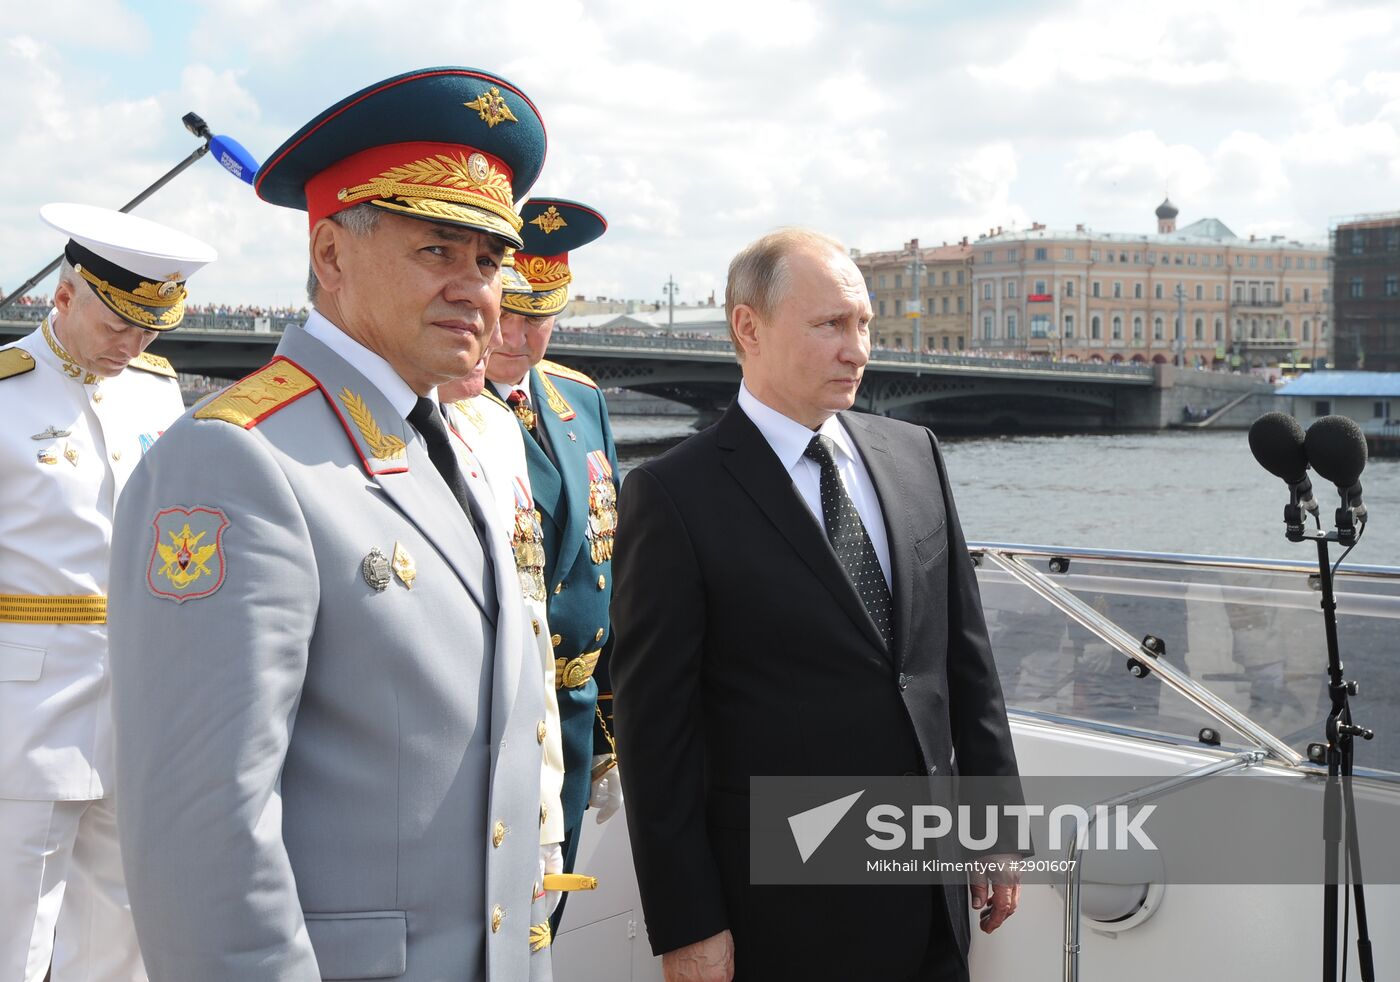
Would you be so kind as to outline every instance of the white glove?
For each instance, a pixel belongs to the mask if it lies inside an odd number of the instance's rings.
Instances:
[[[601,825],[623,807],[623,792],[618,768],[614,765],[593,782],[589,806],[597,811],[596,822]],[[594,767],[610,759],[612,755],[595,755],[592,762]]]
[[[562,873],[564,864],[561,843],[549,843],[540,845],[539,854],[539,866],[540,882],[543,886],[545,874]],[[546,891],[545,895],[546,909],[546,917],[552,916],[560,902],[561,896],[560,891]]]

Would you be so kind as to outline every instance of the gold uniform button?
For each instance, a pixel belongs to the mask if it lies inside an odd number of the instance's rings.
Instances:
[[[552,647],[558,647],[562,642],[562,635],[555,633],[551,638],[551,643]]]
[[[600,574],[597,582],[597,586],[600,591],[604,590],[606,586],[606,579],[604,575]]]
[[[542,720],[538,722],[536,731],[537,737],[537,742],[541,744],[545,741],[547,730],[545,721]]]
[[[537,636],[540,634],[540,623],[538,619],[532,619],[532,626],[534,634]]]
[[[503,842],[506,835],[506,827],[502,821],[497,821],[493,827],[492,838],[493,847],[499,848]]]
[[[121,457],[121,451],[114,451],[111,455],[112,461],[119,461]]]
[[[103,394],[99,391],[95,391],[92,397],[94,403],[100,403],[103,398]]]
[[[547,820],[548,812],[547,805],[542,804],[540,811],[540,824],[543,828]]]
[[[595,635],[595,642],[601,641],[604,635],[605,631],[603,628],[599,628]]]
[[[561,593],[565,583],[561,582],[557,584],[554,590],[554,594],[557,595]]]
[[[498,904],[493,907],[490,920],[492,933],[498,933],[502,924],[505,912],[501,906]]]

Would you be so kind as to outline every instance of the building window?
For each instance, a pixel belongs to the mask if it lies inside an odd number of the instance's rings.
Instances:
[[[1154,299],[1163,299],[1163,284],[1159,282],[1154,285]]]
[[[1390,274],[1385,277],[1384,291],[1384,295],[1388,297],[1392,297],[1400,295],[1400,277],[1394,274]]]
[[[1285,287],[1283,293],[1284,302],[1292,302],[1292,292],[1291,287]]]
[[[1067,339],[1073,338],[1074,334],[1074,318],[1072,314],[1066,314],[1063,319],[1064,323],[1063,336]]]
[[[1093,263],[1099,261],[1100,257],[1100,251],[1096,249],[1090,251],[1090,259]]]
[[[944,286],[950,285],[951,281],[951,271],[945,270],[942,275],[942,281]],[[960,278],[958,282],[962,282]]]
[[[1214,340],[1218,343],[1223,341],[1223,322],[1221,318],[1217,317],[1214,323]]]
[[[959,315],[963,314],[965,310],[965,298],[960,295],[956,299],[956,310]]]
[[[1101,296],[1101,286],[1100,281],[1093,281],[1091,284],[1091,296],[1096,298]]]
[[[1215,288],[1215,301],[1223,301],[1224,297],[1224,284],[1217,284]]]
[[[1100,340],[1102,335],[1101,326],[1101,319],[1097,314],[1091,318],[1091,340]]]
[[[1017,337],[1017,317],[1015,312],[1009,312],[1006,316],[1007,339],[1013,339]]]
[[[1067,297],[1074,297],[1074,280],[1070,279],[1064,281],[1064,295]]]
[[[994,300],[994,284],[990,281],[985,281],[983,285],[983,299],[989,301]]]
[[[1196,265],[1196,261],[1197,257],[1196,254],[1188,254],[1186,258],[1187,265],[1192,266]]]
[[[1249,258],[1249,268],[1254,269],[1258,268],[1258,256],[1252,254]]]
[[[964,283],[964,270],[959,269],[956,274],[956,284],[961,287]]]
[[[941,301],[942,307],[942,314],[947,315],[949,312],[950,297],[944,296]]]
[[[1395,251],[1400,248],[1400,229],[1394,228],[1386,229],[1386,236],[1385,243],[1387,251]]]
[[[1305,320],[1302,323],[1302,340],[1306,342],[1311,340],[1311,326],[1309,321]]]
[[[883,317],[886,316],[886,301],[882,299],[878,301],[878,306],[879,316]]]
[[[988,314],[983,318],[984,338],[991,341],[994,335],[994,323],[992,315]]]
[[[887,278],[885,274],[879,274],[878,279],[878,284],[879,288],[884,289],[887,284]]]
[[[1238,269],[1243,266],[1243,255],[1235,255],[1235,265]]]
[[[1038,295],[1043,295],[1048,292],[1045,280],[1036,280],[1034,283],[1034,292]]]
[[[1313,403],[1313,415],[1316,417],[1326,416],[1331,414],[1331,407],[1330,400],[1315,400]]]
[[[1381,419],[1389,419],[1390,415],[1390,400],[1380,400],[1373,403],[1373,412],[1374,418]]]
[[[1013,280],[1007,280],[1005,284],[1005,295],[1008,299],[1012,299],[1016,298],[1018,294],[1017,285],[1017,281]]]
[[[1310,288],[1303,288],[1303,302],[1310,302],[1311,298],[1311,292]]]
[[[896,317],[902,316],[904,312],[904,301],[901,299],[895,299],[894,304],[894,313]]]
[[[1034,249],[1034,257],[1035,261],[1046,261],[1048,257],[1047,249],[1043,247],[1038,247]]]
[[[1109,263],[1114,263],[1116,260],[1116,254],[1111,250],[1107,253],[1107,257],[1106,261]]]
[[[1362,298],[1364,295],[1363,278],[1359,277],[1354,277],[1350,280],[1349,287],[1349,293],[1351,298]]]
[[[1064,261],[1073,261],[1075,257],[1075,252],[1073,248],[1064,248],[1062,255]]]
[[[1196,341],[1200,341],[1204,340],[1204,319],[1199,317],[1195,319],[1194,326],[1194,338]]]
[[[1265,269],[1273,269],[1273,256],[1265,256]]]
[[[1143,318],[1135,315],[1133,323],[1133,339],[1136,341],[1141,341],[1143,337]]]
[[[894,279],[894,287],[898,289],[902,288],[902,274],[895,274]]]
[[[956,346],[958,351],[963,351],[965,348],[965,340],[962,335],[958,335],[957,340],[957,344]]]
[[[1153,334],[1154,340],[1162,340],[1164,336],[1164,323],[1161,317],[1154,318],[1154,332]]]
[[[1050,318],[1048,314],[1037,314],[1032,316],[1030,324],[1031,338],[1048,338],[1050,335]]]
[[[1112,340],[1122,340],[1122,320],[1121,316],[1114,315],[1112,322]]]
[[[1134,299],[1142,299],[1143,294],[1142,290],[1143,284],[1139,282],[1134,284]]]
[[[1351,239],[1351,254],[1356,255],[1361,255],[1364,251],[1364,237],[1362,231],[1353,231]]]
[[[1216,254],[1214,258],[1214,266],[1219,267],[1223,265],[1224,261],[1224,256],[1221,254]]]
[[[1018,250],[1014,249],[1007,249],[1006,262],[1017,262]]]
[[[1285,339],[1292,339],[1292,325],[1290,319],[1285,319],[1283,323],[1283,335]]]
[[[1122,283],[1116,280],[1113,284],[1113,298],[1122,298]]]
[[[1234,286],[1234,301],[1237,303],[1242,303],[1244,299],[1244,287],[1242,283],[1236,283]]]

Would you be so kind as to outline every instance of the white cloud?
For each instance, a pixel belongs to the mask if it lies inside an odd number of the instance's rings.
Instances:
[[[39,204],[61,198],[118,205],[193,148],[178,119],[192,109],[262,158],[320,109],[377,79],[427,64],[472,64],[498,71],[528,92],[546,120],[551,151],[537,192],[589,201],[610,217],[609,234],[573,258],[579,291],[655,299],[672,273],[690,300],[720,288],[729,258],[742,243],[779,224],[810,223],[867,250],[892,248],[914,236],[930,244],[1036,219],[1058,227],[1084,221],[1102,230],[1151,231],[1153,207],[1168,190],[1187,221],[1214,214],[1236,229],[1318,235],[1336,215],[1394,207],[1400,160],[1400,7],[1365,2],[1180,0],[1168,7],[1086,0],[954,7],[892,0],[857,7],[834,0],[719,0],[715,3],[541,0],[527,6],[481,3],[423,23],[386,22],[380,0],[206,0],[175,24],[159,6],[124,8],[115,0],[57,0],[25,20],[26,34],[0,41],[0,118],[20,122],[0,146],[0,168],[16,191],[0,204],[0,284],[12,284],[56,251],[55,238],[36,221]],[[305,270],[303,216],[265,204],[209,161],[201,161],[141,210],[213,241],[224,257],[193,284],[209,298],[250,303],[298,302]],[[110,45],[89,43],[96,28],[109,31]]]

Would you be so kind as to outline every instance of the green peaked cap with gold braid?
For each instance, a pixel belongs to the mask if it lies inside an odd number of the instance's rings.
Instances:
[[[533,292],[526,294],[504,294],[502,301],[502,310],[529,316],[542,317],[560,313],[567,304],[572,276],[568,262],[568,253],[601,237],[607,229],[606,219],[596,210],[586,205],[565,199],[534,197],[521,209],[523,246],[514,256],[515,270],[530,283]]]

